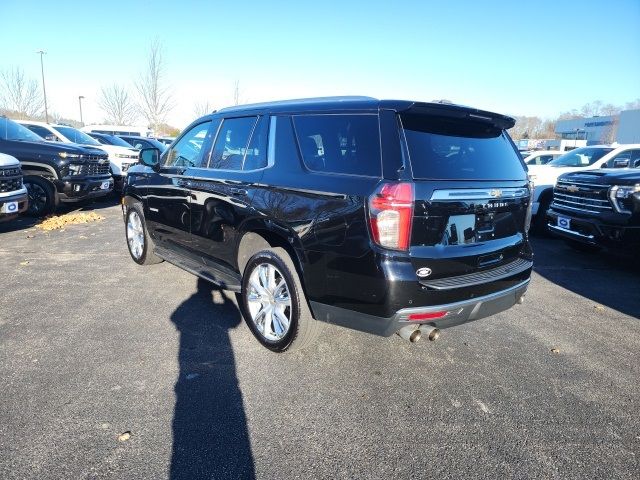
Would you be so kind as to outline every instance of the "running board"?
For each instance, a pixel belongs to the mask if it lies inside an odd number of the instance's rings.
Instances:
[[[157,256],[170,263],[198,277],[210,282],[223,289],[235,292],[241,292],[241,283],[236,279],[210,266],[205,266],[182,256],[167,249],[156,247],[154,252]]]

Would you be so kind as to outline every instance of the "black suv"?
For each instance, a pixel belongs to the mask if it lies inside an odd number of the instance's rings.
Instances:
[[[632,169],[607,169],[568,173],[560,176],[554,190],[553,202],[548,213],[549,228],[551,232],[567,240],[572,247],[581,250],[592,250],[602,247],[610,247],[620,252],[637,256],[640,245],[640,168]]]
[[[165,260],[239,295],[241,309],[250,329],[261,343],[274,352],[305,346],[317,336],[322,321],[388,337],[395,332],[414,342],[423,334],[433,340],[441,329],[501,312],[519,301],[527,289],[533,260],[527,234],[530,217],[530,192],[525,167],[506,131],[515,120],[498,114],[448,104],[377,100],[361,96],[287,101],[227,108],[194,121],[161,156],[157,149],[141,150],[142,165],[133,166],[125,186],[124,213],[128,246],[132,258],[141,265]]]
[[[75,202],[107,195],[113,190],[113,180],[109,172],[109,162],[107,154],[103,150],[83,146],[46,141],[25,127],[5,117],[0,117],[0,152],[14,156],[19,160],[24,177],[23,182],[29,193],[29,201],[28,214],[39,216],[52,212],[59,202]]]

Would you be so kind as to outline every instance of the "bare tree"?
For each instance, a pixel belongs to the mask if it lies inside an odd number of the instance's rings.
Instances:
[[[193,112],[196,117],[201,117],[210,113],[214,110],[213,109],[208,100],[203,102],[197,102],[194,106]]]
[[[117,84],[113,84],[106,87],[101,87],[97,102],[99,107],[106,114],[106,123],[118,125],[130,125],[134,123],[138,116],[137,108],[125,87]]]
[[[633,101],[629,102],[628,101],[625,105],[625,110],[631,110],[640,109],[640,98],[637,99]]]
[[[138,80],[135,85],[139,98],[139,110],[144,117],[154,129],[165,121],[168,114],[173,108],[173,102],[172,95],[169,88],[165,84],[164,80],[165,68],[161,43],[156,40],[151,45],[146,69],[141,73]]]
[[[36,116],[41,112],[44,102],[36,80],[26,78],[23,70],[18,67],[14,67],[0,72],[1,85],[0,94],[0,102],[5,109],[14,111],[19,118],[28,118]]]

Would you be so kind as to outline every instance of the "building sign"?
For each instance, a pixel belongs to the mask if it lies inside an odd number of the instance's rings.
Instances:
[[[586,127],[599,127],[603,126],[612,125],[614,124],[614,121],[610,120],[606,120],[608,121],[603,121],[585,122],[584,125]]]

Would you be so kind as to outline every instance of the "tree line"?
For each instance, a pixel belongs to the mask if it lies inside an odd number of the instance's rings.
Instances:
[[[585,104],[579,109],[574,109],[561,113],[555,118],[546,119],[536,116],[515,116],[516,122],[515,126],[508,131],[514,140],[525,139],[552,139],[556,137],[555,131],[556,123],[561,120],[584,118],[599,116],[614,116],[619,115],[621,111],[625,110],[640,109],[640,97],[634,101],[628,102],[623,105],[606,104],[602,101],[598,100]],[[607,135],[610,144],[615,140],[615,135],[617,128],[617,124],[615,121]]]
[[[97,104],[104,115],[104,123],[120,125],[132,125],[142,119],[158,134],[176,135],[179,130],[166,124],[167,118],[175,105],[171,88],[167,85],[165,77],[166,67],[161,43],[156,40],[151,44],[145,68],[133,81],[133,94],[126,86],[116,83],[100,87],[97,97]],[[44,100],[40,86],[35,79],[27,78],[21,68],[16,66],[0,71],[0,113],[19,119],[44,119],[43,111]],[[66,119],[54,111],[51,115],[54,121],[68,123],[79,127],[80,123],[73,119]]]

